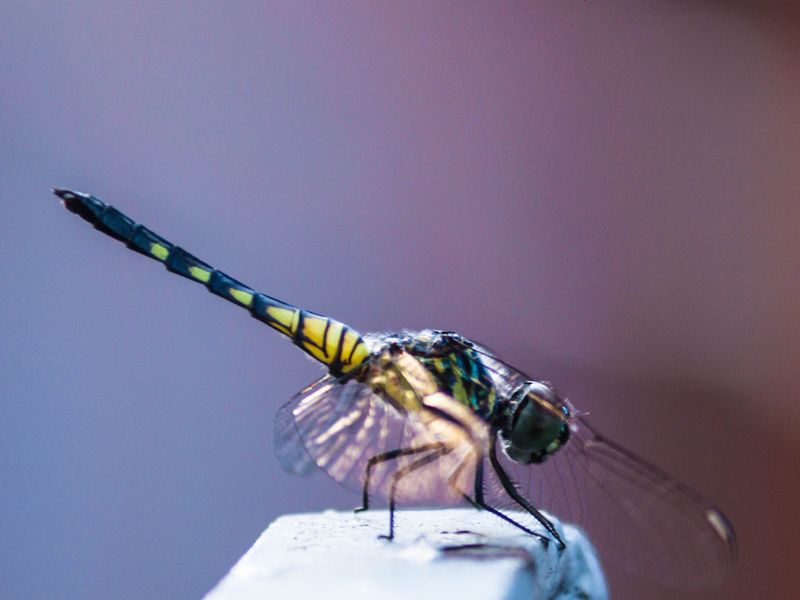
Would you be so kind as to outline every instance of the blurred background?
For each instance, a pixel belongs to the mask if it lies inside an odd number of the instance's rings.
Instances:
[[[0,27],[0,179],[2,183],[0,334],[0,595],[5,598],[196,598],[212,588],[270,521],[282,513],[354,506],[359,499],[322,476],[307,480],[284,475],[272,453],[272,418],[278,406],[321,372],[286,340],[231,306],[109,240],[60,207],[49,191],[54,184],[91,192],[221,269],[261,290],[349,323],[363,331],[431,327],[456,330],[489,346],[524,371],[553,381],[608,434],[702,491],[728,512],[739,534],[741,566],[724,587],[702,594],[675,593],[608,569],[616,598],[785,598],[800,586],[800,435],[800,272],[800,12],[788,2],[617,0],[445,3],[101,2],[5,2]]]

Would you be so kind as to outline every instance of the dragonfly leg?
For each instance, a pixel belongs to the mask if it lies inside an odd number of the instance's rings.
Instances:
[[[401,468],[392,475],[389,498],[389,534],[379,536],[380,539],[385,539],[390,541],[394,539],[394,517],[396,506],[396,489],[401,479],[416,470],[423,467],[440,458],[453,450],[440,443],[430,445],[437,446],[431,450],[430,454],[418,459],[411,463]]]
[[[390,451],[376,455],[370,458],[365,469],[365,476],[362,494],[362,506],[354,509],[355,513],[363,512],[369,510],[369,486],[372,473],[375,466],[381,463],[396,459],[402,456],[407,456],[436,449],[441,447],[442,443],[432,443],[412,448],[403,448]]]
[[[496,449],[496,439],[493,435],[489,453],[490,462],[504,489],[509,496],[537,520],[557,542],[559,550],[563,550],[566,546],[558,532],[549,520],[543,515],[525,498],[519,493],[511,479],[505,471],[497,458]]]
[[[484,497],[483,460],[477,461],[474,484],[474,499],[467,494],[462,493],[463,498],[473,506],[479,510],[485,510],[498,517],[528,534],[546,541],[550,540],[529,529],[485,502]]]
[[[479,505],[484,503],[484,497],[483,472],[484,462],[482,457],[476,466],[476,470],[474,484],[474,492],[475,500]]]
[[[466,459],[460,463],[456,469],[448,479],[448,485],[454,490],[461,495],[461,497],[479,511],[481,508],[474,499],[457,486],[457,481],[465,467],[467,463]],[[476,468],[481,468],[481,460]]]

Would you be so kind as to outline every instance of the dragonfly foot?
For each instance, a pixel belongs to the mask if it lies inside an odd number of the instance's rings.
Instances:
[[[566,549],[566,545],[559,534],[554,531],[553,530],[552,535],[556,542],[557,546],[557,550],[560,552]]]
[[[559,553],[566,549],[566,545],[563,541],[559,536],[554,536],[554,539],[544,536],[539,536],[545,549],[549,548],[549,544],[554,540],[556,544],[556,549]]]
[[[546,551],[548,549],[551,543],[555,542],[556,548],[559,552],[563,551],[566,547],[563,541],[559,537],[555,535],[551,536],[544,535],[531,531],[530,534],[538,539]]]

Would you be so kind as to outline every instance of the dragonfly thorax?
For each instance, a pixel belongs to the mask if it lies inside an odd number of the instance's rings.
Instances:
[[[514,390],[509,401],[507,417],[501,429],[501,434],[506,454],[515,461],[523,464],[540,463],[563,446],[568,441],[570,429],[568,421],[570,411],[565,401],[560,398],[553,388],[543,382],[527,381]]]
[[[424,330],[408,336],[403,348],[417,358],[435,378],[441,390],[454,398],[484,419],[488,419],[494,408],[496,396],[496,390],[492,379],[483,364],[481,356],[473,347],[470,341],[455,333],[437,330]]]

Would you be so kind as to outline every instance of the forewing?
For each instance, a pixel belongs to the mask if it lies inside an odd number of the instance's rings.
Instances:
[[[398,446],[403,441],[404,416],[379,398],[364,384],[354,381],[343,383],[328,375],[321,378],[300,392],[280,409],[275,420],[275,452],[286,471],[302,474],[310,473],[316,465],[339,482],[345,482],[351,470],[366,458]]]
[[[399,450],[404,451],[387,460],[374,460],[371,468],[369,491],[387,496],[393,475],[400,471],[408,472],[396,483],[395,498],[401,503],[451,503],[460,499],[460,490],[465,489],[474,473],[474,454],[468,441],[460,432],[459,426],[440,415],[459,411],[461,405],[447,395],[438,393],[420,399],[421,408],[413,412],[402,412],[379,396],[366,384],[352,380],[345,383],[326,375],[300,392],[279,410],[275,420],[275,452],[282,466],[289,472],[307,474],[317,466],[335,480],[356,491],[362,491],[369,460]],[[437,408],[425,408],[426,403],[436,404]]]
[[[306,448],[301,434],[301,430],[295,423],[295,409],[305,401],[312,402],[317,395],[330,393],[334,379],[327,375],[320,378],[300,391],[280,408],[275,416],[273,442],[275,455],[285,471],[299,475],[307,475],[315,471],[317,467],[315,460]],[[326,422],[324,415],[320,411],[318,427],[323,430]]]
[[[503,455],[502,461],[521,492],[537,506],[567,521],[575,522],[584,528],[600,551],[603,560],[620,564],[630,571],[662,583],[684,587],[699,587],[720,582],[732,567],[736,552],[735,536],[729,522],[721,512],[689,487],[625,449],[599,435],[582,419],[578,419],[567,445],[540,465],[518,465]],[[509,507],[507,496],[494,481],[491,497]]]
[[[532,378],[497,357],[493,352],[486,347],[473,341],[464,340],[460,343],[466,348],[472,349],[479,354],[483,365],[491,377],[497,391],[498,397],[509,397],[518,386]]]

